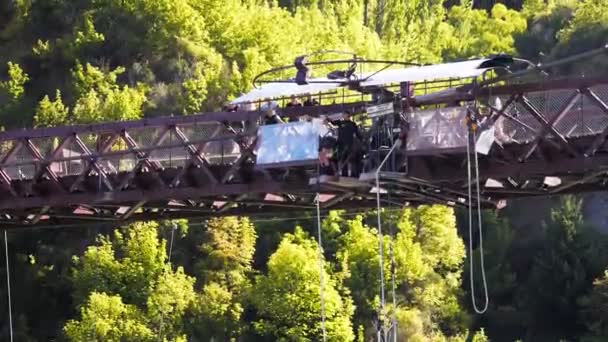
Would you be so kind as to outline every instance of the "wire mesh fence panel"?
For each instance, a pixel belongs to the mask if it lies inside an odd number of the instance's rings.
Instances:
[[[142,127],[144,128],[131,129],[127,131],[128,135],[132,138],[139,148],[144,148],[153,147],[158,141],[158,139],[162,137],[164,133],[167,129],[166,127]]]
[[[45,158],[51,154],[55,149],[59,147],[60,144],[64,138],[54,137],[44,137],[40,138],[30,139],[31,143],[38,152]]]
[[[113,156],[109,157],[107,156],[99,159],[98,162],[101,166],[105,168],[106,172],[110,174],[118,174],[127,172],[131,172],[137,164],[139,160],[134,154],[127,154],[123,155]]]
[[[202,150],[202,155],[207,159],[209,163],[213,165],[228,164],[233,163],[241,154],[241,149],[239,145],[233,140],[223,140],[219,141],[216,141],[206,144]]]
[[[575,90],[567,89],[563,90],[547,91],[530,93],[525,95],[533,107],[539,111],[539,112],[548,122],[554,120],[555,118],[566,105],[571,98],[576,94]]]
[[[97,151],[102,148],[103,141],[102,140],[103,135],[98,134],[94,133],[87,133],[83,134],[79,134],[78,137],[80,140],[86,147],[89,151],[93,152]]]
[[[183,133],[187,140],[191,142],[195,142],[214,138],[224,136],[230,134],[227,127],[222,124],[218,122],[204,122],[198,123],[180,125],[176,127]]]
[[[506,112],[511,118],[504,119],[504,130],[513,142],[524,144],[532,141],[544,129],[543,125],[531,110],[536,110],[546,122],[553,123],[553,128],[559,133],[567,138],[598,134],[608,127],[608,117],[598,105],[588,97],[581,94],[571,106],[567,107],[568,102],[578,93],[575,89],[558,90],[529,93],[525,96],[532,109],[518,102],[512,105]],[[598,86],[591,89],[602,101],[608,101],[608,86]],[[551,138],[550,130],[546,130],[546,137]],[[564,108],[568,108],[566,112],[562,113]],[[506,101],[506,96],[500,99]],[[561,117],[557,117],[561,112]]]
[[[467,140],[467,128],[465,120],[467,109],[463,107],[449,107],[447,108],[435,109],[415,112],[411,114],[410,126],[407,149],[411,151],[418,151],[430,149],[441,149],[462,147],[466,146]]]
[[[175,168],[184,166],[191,156],[189,152],[183,147],[163,147],[151,151],[149,159],[160,164],[162,168]]]
[[[554,126],[557,131],[566,137],[575,137],[599,133],[602,125],[603,127],[602,120],[597,121],[598,115],[601,115],[601,110],[596,106],[583,97],[581,97],[570,110],[563,117],[560,121],[556,122]]]
[[[180,131],[185,135],[188,141],[193,143],[194,149],[211,164],[226,164],[230,163],[240,156],[240,146],[229,137],[234,137],[235,132],[225,125],[218,122],[207,122],[203,123],[199,123],[179,126]]]
[[[597,85],[590,88],[590,90],[600,98],[604,103],[604,104],[608,104],[608,85]]]
[[[34,157],[31,151],[30,152],[26,146],[22,146],[12,154],[12,158],[10,158],[7,162],[12,165],[8,166],[4,169],[8,176],[12,179],[28,179],[33,178],[37,170],[36,166],[38,159]]]

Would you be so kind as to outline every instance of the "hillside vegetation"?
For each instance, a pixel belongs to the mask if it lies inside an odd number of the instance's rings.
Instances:
[[[351,51],[362,57],[432,63],[507,53],[538,61],[549,60],[603,46],[608,36],[608,2],[604,0],[508,0],[504,1],[374,0],[10,0],[0,2],[0,126],[5,129],[125,120],[164,115],[186,115],[220,108],[226,101],[250,89],[253,76],[271,67],[291,63],[296,55],[327,49]],[[285,216],[268,219],[231,217],[206,221],[142,222],[123,227],[82,226],[8,232],[15,341],[320,341],[321,335],[319,263],[314,218]],[[489,212],[484,216],[490,309],[484,317],[471,314],[465,242],[469,240],[461,213],[442,206],[425,206],[384,213],[385,226],[394,229],[396,309],[400,341],[608,341],[608,241],[587,226],[579,198],[567,197],[547,203],[546,217],[526,220],[527,205],[514,203],[501,217]],[[379,269],[378,238],[374,219],[366,213],[331,212],[323,221],[323,287],[328,341],[369,341],[375,339],[379,302]],[[0,339],[8,340],[7,294],[4,285],[0,289]],[[575,70],[587,74],[607,69],[605,54]],[[389,285],[391,274],[388,253],[382,266]],[[170,237],[175,224],[175,239],[169,255]],[[7,273],[2,262],[0,277]]]

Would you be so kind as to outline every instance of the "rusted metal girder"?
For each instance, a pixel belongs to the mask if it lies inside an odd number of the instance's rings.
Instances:
[[[255,169],[255,124],[263,115],[258,111],[208,113],[182,117],[155,118],[132,121],[0,132],[0,223],[13,228],[94,222],[118,223],[134,220],[207,217],[222,215],[266,215],[310,210],[317,188],[308,180],[316,175],[316,165],[260,170]],[[413,105],[440,105],[457,100],[470,101],[474,93],[483,102],[494,96],[503,97],[504,108],[490,108],[486,126],[505,125],[510,140],[495,144],[487,156],[479,156],[483,196],[479,200],[484,207],[495,207],[503,199],[607,189],[608,150],[604,144],[608,135],[608,80],[586,79],[569,79],[475,89],[463,88],[413,98]],[[386,205],[437,203],[455,206],[466,206],[466,147],[437,145],[423,148],[411,146],[397,153],[398,165],[407,165],[407,172],[381,176],[381,188],[388,193],[382,198]],[[321,204],[322,209],[357,209],[375,207],[374,183],[364,179],[322,183],[320,190],[325,199]],[[292,107],[281,110],[282,115],[292,117],[304,115],[315,116],[347,110],[362,112],[366,103],[359,103],[306,107]],[[437,106],[437,134],[447,135],[436,141],[449,141],[454,120],[441,111],[443,106]],[[555,112],[544,109],[552,98],[562,104]],[[422,132],[435,126],[427,121],[418,128]],[[232,124],[246,121],[245,129]],[[428,113],[415,108],[414,115]]]
[[[515,94],[520,94],[552,90],[575,89],[588,88],[594,86],[608,83],[608,79],[604,77],[600,78],[570,78],[541,80],[537,82],[518,83],[476,88],[471,84],[448,89],[429,94],[416,96],[412,98],[412,106],[425,106],[438,104],[451,103],[462,101],[472,101],[476,98],[485,98],[491,96],[501,96]]]
[[[47,137],[64,136],[71,134],[114,134],[118,132],[147,127],[156,127],[195,124],[205,122],[230,122],[253,121],[259,120],[264,114],[259,111],[237,111],[235,112],[209,112],[183,116],[159,117],[149,118],[133,121],[125,121],[83,125],[75,125],[0,132],[0,142],[27,138],[31,139]],[[543,91],[565,89],[579,89],[601,84],[608,84],[608,78],[571,78],[528,83],[493,86],[476,90],[477,97],[483,97],[516,94]],[[280,110],[282,115],[288,117],[299,117],[304,115],[315,116],[331,113],[338,113],[347,110],[354,112],[362,112],[369,102],[362,101],[350,103],[312,106],[306,107],[287,107]],[[412,97],[414,106],[438,105],[458,101],[469,101],[474,99],[471,91],[473,87],[469,85],[448,90],[456,94],[443,98],[438,92],[431,94]]]

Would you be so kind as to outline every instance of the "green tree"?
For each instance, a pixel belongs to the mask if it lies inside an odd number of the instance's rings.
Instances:
[[[490,336],[501,336],[513,340],[520,337],[520,332],[525,329],[526,322],[521,319],[521,314],[518,310],[517,305],[518,277],[512,266],[513,252],[516,236],[508,220],[504,217],[499,217],[495,212],[483,212],[482,221],[485,268],[488,290],[490,300],[487,313],[477,317],[474,326],[480,325],[484,327]],[[473,255],[475,265],[474,282],[477,303],[483,303],[483,284],[478,261],[480,257],[480,249],[475,248]],[[469,283],[470,271],[468,259],[464,266],[463,286],[466,293],[465,299],[470,302],[470,287]],[[477,236],[473,235],[472,239],[476,242]]]
[[[460,305],[459,300],[461,295],[460,286],[462,267],[465,256],[465,251],[463,241],[457,234],[455,213],[452,208],[438,205],[423,205],[414,210],[410,209],[405,209],[399,218],[398,224],[399,230],[396,237],[395,250],[396,257],[404,253],[407,257],[396,258],[396,260],[404,260],[404,264],[398,265],[399,269],[410,269],[399,280],[406,292],[407,306],[417,308],[431,317],[431,321],[439,326],[441,330],[448,335],[456,335],[464,331],[468,323],[468,318],[466,313]]]
[[[591,289],[592,281],[600,275],[608,261],[607,255],[601,246],[605,242],[603,238],[591,231],[585,226],[581,210],[582,201],[573,196],[565,196],[561,201],[561,206],[552,211],[551,220],[546,226],[548,240],[535,259],[529,274],[526,286],[520,298],[520,305],[528,311],[530,321],[528,327],[528,338],[572,338],[579,335],[585,329],[578,320],[576,308],[578,299]]]
[[[471,341],[474,342],[488,342],[490,341],[486,335],[484,329],[479,330],[481,331],[476,332],[473,336]]]
[[[80,319],[67,322],[64,328],[65,334],[70,341],[81,341],[136,342],[155,341],[155,334],[145,325],[145,319],[139,310],[132,305],[128,305],[123,303],[119,295],[110,296],[104,293],[91,292],[85,306],[81,308]]]
[[[3,90],[10,101],[17,102],[23,95],[25,91],[24,84],[29,81],[29,77],[17,63],[8,62],[8,80],[0,82],[0,90]]]
[[[569,23],[568,27],[564,29],[564,31],[560,33],[560,41],[566,41],[570,39],[572,34],[585,27],[598,25],[598,26],[606,28],[608,18],[608,14],[604,11],[608,6],[605,1],[599,0],[584,0],[577,6],[572,19]]]
[[[74,43],[74,48],[80,48],[88,44],[94,44],[103,42],[105,39],[104,35],[96,31],[94,26],[93,19],[90,13],[89,13],[84,16],[84,18],[81,29],[77,31],[75,36]]]
[[[127,227],[124,233],[119,230],[114,231],[113,240],[106,236],[99,236],[97,245],[88,247],[83,256],[75,259],[75,267],[73,273],[73,280],[75,288],[75,298],[78,303],[83,302],[88,297],[89,293],[94,291],[115,294],[120,294],[123,300],[128,303],[134,303],[139,306],[143,306],[151,292],[154,281],[161,275],[166,257],[165,244],[157,239],[157,223],[137,223]],[[124,254],[123,258],[119,259],[115,256]]]
[[[57,89],[54,101],[51,101],[47,94],[38,105],[34,118],[34,123],[36,127],[47,127],[58,126],[66,123],[68,119],[69,110],[70,109],[63,104],[61,96],[61,92]]]
[[[581,318],[587,327],[589,331],[588,335],[582,341],[595,342],[603,341],[608,339],[608,271],[606,271],[602,277],[593,281],[593,288],[590,294],[581,298],[579,301],[582,307],[581,314]]]
[[[608,34],[608,3],[601,0],[584,0],[579,3],[574,11],[573,16],[566,27],[559,34],[558,39],[558,43],[552,52],[552,58],[556,59],[562,58],[606,46],[606,37]],[[558,71],[563,74],[575,73],[580,74],[598,75],[599,72],[603,74],[607,66],[605,55],[600,55],[581,63],[575,63],[562,68]]]
[[[515,39],[514,44],[520,56],[535,61],[539,60],[541,53],[546,56],[550,55],[558,42],[558,34],[568,23],[572,17],[576,3],[572,4],[565,3],[559,4],[547,5],[543,3],[539,3],[529,8],[528,30],[515,35]]]
[[[251,299],[256,311],[256,318],[253,323],[254,330],[261,335],[271,339],[281,341],[294,340],[319,340],[321,336],[321,309],[319,281],[319,269],[317,259],[318,251],[316,243],[309,238],[298,228],[294,234],[286,234],[275,253],[271,256],[268,265],[268,274],[258,277],[251,293]],[[327,338],[333,341],[350,341],[354,339],[351,318],[354,310],[350,298],[339,293],[339,285],[327,270],[324,263],[323,272],[324,306],[325,310]]]
[[[296,1],[230,0],[58,0],[46,1],[14,0],[0,2],[0,65],[9,65],[0,82],[0,126],[9,128],[138,119],[143,116],[178,114],[216,109],[228,99],[250,89],[253,76],[268,68],[292,63],[295,56],[323,49],[354,51],[358,56],[428,62],[506,52],[536,59],[541,51],[551,59],[605,45],[607,2],[599,0],[530,0],[522,1],[476,2],[473,10],[469,1],[375,0],[300,0]],[[272,286],[254,285],[265,290],[266,298],[254,295],[249,279],[255,271],[266,272],[267,259],[281,239],[281,233],[292,228],[281,223],[259,229],[256,255],[252,256],[256,240],[249,221],[228,218],[205,230],[192,229],[175,244],[181,247],[173,254],[186,271],[169,269],[165,264],[164,243],[158,239],[155,225],[134,226],[100,239],[78,258],[71,277],[67,277],[71,256],[93,240],[95,233],[108,230],[45,232],[15,232],[10,249],[15,284],[15,321],[19,340],[56,340],[61,332],[57,325],[71,317],[70,288],[79,314],[72,323],[73,339],[91,339],[90,335],[78,335],[78,331],[90,331],[95,322],[121,327],[122,321],[158,336],[160,331],[170,341],[181,338],[226,340],[242,337],[251,317],[270,338],[277,338],[270,323],[282,323],[261,300],[275,297]],[[486,257],[491,300],[490,314],[476,320],[474,327],[483,326],[491,337],[504,335],[504,330],[528,330],[537,341],[553,329],[534,317],[554,319],[566,330],[562,335],[577,338],[590,329],[589,337],[602,334],[562,313],[575,312],[582,295],[597,298],[590,285],[606,269],[605,240],[579,227],[571,240],[566,233],[569,219],[562,217],[550,222],[542,233],[535,222],[521,231],[507,227],[511,224],[486,216]],[[398,300],[397,314],[403,336],[426,341],[461,341],[468,323],[460,292],[463,250],[449,209],[436,206],[405,210],[395,217],[383,212],[385,225],[392,221],[398,232],[394,238]],[[351,292],[356,308],[353,321],[358,332],[371,331],[378,304],[379,271],[375,220],[364,217],[346,220],[334,212],[323,223],[327,277],[343,304],[336,317],[345,317]],[[275,275],[291,272],[301,275],[299,285],[315,284],[316,247],[293,235],[273,260],[273,271],[259,279],[282,286],[274,305],[288,312],[278,300],[290,297],[290,287]],[[303,324],[318,337],[318,288],[303,291],[311,318]],[[589,62],[560,72],[594,73],[606,71],[604,55]],[[278,255],[305,255],[308,259],[303,270],[286,267]],[[262,319],[249,309],[249,299],[266,310]],[[593,327],[604,324],[597,315],[584,316]],[[146,340],[133,332],[116,339]],[[387,283],[391,276],[387,253],[384,267]],[[318,66],[312,73],[322,77],[328,70]],[[548,297],[534,291],[546,285]],[[314,229],[315,220],[298,220]],[[197,275],[196,291],[192,290],[194,280],[185,273]],[[122,313],[109,315],[108,306]],[[284,322],[283,336],[292,322]],[[335,324],[346,326],[346,317]],[[292,77],[291,71],[278,77]]]
[[[89,247],[81,258],[76,258],[72,278],[75,291],[74,295],[76,303],[86,306],[86,302],[93,292],[105,293],[111,296],[119,296],[113,303],[118,300],[137,309],[143,318],[138,321],[158,336],[169,339],[182,338],[184,329],[183,318],[187,310],[195,300],[194,285],[194,278],[184,274],[183,269],[179,267],[174,272],[166,263],[165,242],[158,239],[157,223],[136,223],[127,227],[124,234],[116,230],[112,239],[103,236],[98,239],[98,245]],[[87,324],[95,324],[95,316],[85,316],[83,311],[82,318],[92,322]],[[91,304],[90,310],[96,310]],[[127,312],[122,309],[118,312]]]
[[[356,309],[355,325],[369,327],[376,319],[376,315],[379,305],[379,293],[380,285],[379,276],[380,268],[379,263],[378,240],[377,231],[364,224],[362,215],[350,220],[341,221],[346,225],[336,257],[338,265],[345,265],[348,276],[345,280],[345,285],[351,292]],[[384,262],[384,272],[386,281],[390,281],[389,264]],[[384,254],[384,260],[388,262],[388,253]],[[332,221],[326,220],[326,226],[330,225]],[[330,220],[337,221],[337,218],[330,216]],[[385,247],[389,239],[385,239]]]
[[[8,1],[0,5],[0,18],[3,25],[0,26],[0,39],[9,39],[17,35],[21,34],[25,26],[26,20],[31,4],[29,1],[19,0],[14,1]]]
[[[443,22],[446,12],[441,0],[424,1],[416,0],[403,0],[395,1],[373,0],[328,0],[319,2],[319,7],[330,16],[337,16],[339,26],[343,28],[349,46],[353,49],[357,49],[359,54],[374,57],[374,51],[385,57],[413,62],[419,62],[423,63],[440,61],[441,51],[445,44],[444,36],[448,33]],[[354,36],[353,32],[357,31],[358,39]],[[357,40],[362,45],[356,44]],[[371,48],[376,44],[376,49]],[[363,50],[357,47],[365,47]]]
[[[384,215],[384,230],[392,224],[396,232],[393,245],[397,291],[398,314],[401,333],[412,338],[427,339],[444,331],[448,335],[457,335],[465,330],[468,319],[466,314],[459,304],[460,294],[460,277],[462,264],[464,257],[464,246],[457,234],[455,217],[452,209],[441,206],[422,206],[416,209],[405,209],[397,214]],[[337,259],[339,264],[346,264],[349,273],[344,282],[352,294],[356,307],[355,324],[365,326],[369,337],[373,334],[372,324],[376,319],[379,302],[379,260],[377,231],[364,224],[363,217],[359,217],[345,222],[347,227],[343,236]],[[385,235],[384,246],[384,270],[387,302],[390,302],[390,261],[388,253],[389,237]]]
[[[197,264],[197,273],[200,279],[203,283],[214,281],[231,287],[237,287],[246,282],[248,274],[251,272],[251,266],[253,255],[255,251],[256,232],[252,223],[245,217],[225,217],[223,218],[214,218],[207,221],[202,244],[199,246],[202,253],[201,261]]]
[[[220,340],[231,340],[243,334],[243,325],[242,318],[244,307],[242,304],[243,298],[243,294],[228,290],[226,287],[216,282],[210,282],[202,288],[191,308],[191,312],[187,317],[187,328],[190,336],[202,341],[215,339]]]
[[[188,328],[192,335],[203,340],[215,339],[224,340],[238,337],[242,332],[243,323],[241,319],[244,309],[244,304],[246,293],[250,287],[249,277],[252,271],[253,256],[255,249],[256,233],[254,227],[246,217],[224,217],[207,220],[206,226],[199,249],[202,255],[199,262],[195,264],[195,271],[202,286],[202,290],[195,302],[188,318]]]
[[[184,94],[184,107],[185,113],[193,113],[201,110],[202,106],[206,99],[207,91],[207,82],[201,69],[201,66],[196,66],[193,77],[183,82]]]
[[[72,72],[74,83],[74,91],[77,96],[72,115],[72,119],[77,123],[90,123],[104,121],[119,121],[132,120],[140,118],[142,114],[142,107],[146,99],[144,87],[130,88],[127,86],[121,87],[116,84],[116,78],[124,72],[124,68],[118,68],[110,72],[105,73],[99,69],[88,64],[83,67],[79,62]]]
[[[579,1],[573,0],[524,0],[521,12],[525,17],[534,19],[543,17],[549,15],[559,8],[575,8],[578,2]]]
[[[524,32],[527,25],[526,18],[519,12],[506,8],[502,3],[495,4],[489,14],[483,10],[472,9],[468,0],[461,5],[452,7],[449,11],[448,18],[450,35],[443,54],[448,59],[462,57],[471,57],[476,56],[483,57],[499,53],[514,53],[514,35]],[[488,27],[493,28],[488,31]]]
[[[108,72],[106,72],[88,63],[84,66],[78,61],[71,73],[73,81],[74,92],[77,98],[85,96],[92,91],[95,91],[103,95],[106,95],[118,88],[117,81],[118,76],[119,76],[125,72],[124,68],[120,67]]]

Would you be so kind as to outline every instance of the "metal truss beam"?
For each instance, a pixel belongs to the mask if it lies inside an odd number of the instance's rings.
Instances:
[[[591,146],[585,151],[585,156],[590,157],[588,156],[593,156],[605,141],[608,136],[608,125],[601,133],[597,135],[596,139],[592,142]],[[589,89],[585,88],[583,91],[583,94],[599,107],[607,116],[608,114],[608,105],[602,99]]]
[[[372,182],[364,181],[310,184],[307,175],[316,174],[314,165],[298,166],[283,165],[271,170],[258,170],[255,166],[255,122],[263,114],[254,112],[208,113],[185,117],[156,118],[137,121],[1,132],[0,185],[0,222],[16,227],[75,222],[127,222],[133,220],[268,214],[311,210],[316,192],[334,196],[322,204],[322,210],[376,207]],[[608,86],[608,80],[572,79],[474,89],[469,86],[464,93],[453,90],[449,96],[470,99],[473,93],[482,102],[495,95],[508,95],[504,108],[494,108],[486,121],[490,126],[503,117],[525,138],[495,145],[487,156],[480,156],[480,177],[483,184],[492,180],[495,184],[482,187],[481,205],[486,208],[495,207],[504,199],[606,189],[608,154],[605,142],[608,137],[608,108],[604,92],[588,89],[594,85]],[[455,206],[466,205],[465,147],[450,147],[399,151],[396,155],[396,165],[407,165],[407,173],[383,174],[381,178],[382,188],[389,192],[381,197],[384,204],[393,206],[438,203]],[[574,91],[550,120],[530,93],[548,89],[566,89]],[[596,123],[591,133],[570,134],[571,127],[562,128],[582,96],[589,99],[594,107],[584,120]],[[341,111],[345,109],[362,110],[365,102],[349,104],[284,109],[281,114],[286,116],[317,115]],[[231,127],[230,122],[247,121],[254,127],[247,131]],[[159,156],[167,151],[178,160],[175,167]],[[427,96],[413,99],[418,102],[440,104],[438,95],[434,100]],[[75,174],[55,166],[63,163],[79,167]],[[547,176],[559,178],[562,184],[550,186],[544,183]],[[74,155],[65,156],[63,151],[69,145],[77,146]],[[225,142],[236,148],[225,157]],[[436,121],[445,126],[451,124],[439,115]],[[42,145],[46,141],[57,141],[58,145]],[[94,137],[96,148],[89,147]],[[436,141],[447,141],[445,135]],[[267,195],[279,196],[273,201]]]
[[[541,140],[545,139],[547,132],[550,132],[556,139],[559,144],[572,155],[576,156],[580,154],[571,147],[565,137],[556,130],[554,126],[570,109],[579,98],[580,94],[578,92],[570,98],[567,103],[556,116],[554,116],[551,120],[547,121],[539,111],[525,96],[521,96],[519,101],[542,126],[541,130],[534,139],[534,141],[524,154],[519,158],[520,162],[529,158],[530,156],[536,149]]]

